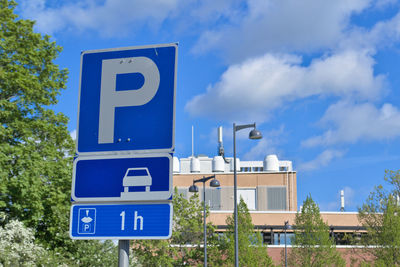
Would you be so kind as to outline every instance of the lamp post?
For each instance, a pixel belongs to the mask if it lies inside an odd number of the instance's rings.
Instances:
[[[287,229],[290,229],[291,227],[291,225],[289,225],[289,221],[285,221],[284,224],[284,231],[285,247],[285,267],[287,267],[287,241],[286,237]]]
[[[235,232],[234,230],[235,238],[235,267],[239,267],[239,263],[238,230],[238,221],[237,200],[237,181],[236,160],[236,132],[243,129],[252,127],[254,128],[249,134],[249,139],[259,139],[263,138],[261,132],[256,129],[256,123],[252,124],[241,125],[237,125],[233,122],[233,145],[234,167],[234,218]]]
[[[212,187],[218,187],[220,186],[220,182],[215,178],[215,175],[211,175],[213,176],[205,177],[195,180],[193,180],[193,184],[189,187],[189,192],[198,192],[198,187],[194,184],[198,182],[203,182],[203,207],[204,227],[204,266],[206,267],[207,265],[207,236],[206,217],[206,212],[205,193],[205,182],[213,178],[213,179],[210,183],[211,188]]]

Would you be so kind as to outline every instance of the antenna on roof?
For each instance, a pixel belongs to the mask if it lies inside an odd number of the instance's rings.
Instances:
[[[224,161],[227,163],[229,162],[225,159],[224,146],[223,148],[222,126],[219,126],[218,129],[218,155],[223,157]]]
[[[192,158],[194,155],[194,127],[192,124]]]
[[[341,199],[341,209],[340,207],[341,212],[344,212],[345,206],[344,194],[344,190],[342,190],[340,191]]]
[[[218,155],[220,156],[224,155],[224,151],[222,137],[222,126],[219,126],[218,129]]]

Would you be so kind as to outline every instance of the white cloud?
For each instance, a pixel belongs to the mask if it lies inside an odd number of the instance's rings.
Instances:
[[[70,133],[71,138],[75,141],[77,136],[77,130],[76,129],[71,132]]]
[[[281,125],[279,129],[274,130],[267,132],[262,131],[263,137],[262,139],[257,141],[255,145],[246,153],[244,154],[243,159],[246,160],[253,160],[257,159],[262,160],[269,154],[278,154],[278,147],[285,142],[285,136],[284,125]]]
[[[399,42],[400,38],[400,12],[399,12],[391,18],[386,20],[379,21],[369,29],[360,27],[352,27],[347,31],[345,36],[340,41],[337,49],[345,49],[349,48],[356,49],[367,49],[371,51],[375,51],[375,50],[389,47]]]
[[[102,1],[90,0],[53,1],[45,0],[22,0],[19,8],[21,16],[36,20],[36,29],[43,33],[52,35],[67,31],[75,33],[83,33],[89,31],[93,31],[105,37],[125,36],[144,29],[153,31],[159,29],[165,22],[172,23],[174,31],[185,30],[187,34],[200,37],[193,50],[196,54],[216,48],[236,62],[240,61],[251,56],[258,56],[268,52],[319,52],[327,48],[334,48],[341,43],[347,43],[359,36],[370,38],[373,43],[380,43],[374,40],[378,36],[387,36],[393,38],[393,33],[399,34],[398,25],[398,19],[378,23],[373,31],[367,36],[349,23],[353,14],[360,13],[370,7],[376,8],[383,7],[393,4],[392,0],[382,0],[378,1],[368,0],[342,0],[323,2],[319,0],[310,0],[298,1],[294,0],[282,1],[260,0],[204,0],[200,1],[192,0],[106,0]]]
[[[217,1],[213,0],[204,0],[200,1],[193,1],[194,6],[190,6],[190,17],[200,21],[207,24],[215,21],[223,19],[225,20],[234,21],[242,15],[242,11],[240,10],[241,0],[221,0]]]
[[[124,37],[129,34],[133,34],[144,29],[154,31],[161,29],[163,23],[167,21],[174,24],[167,32],[175,31],[180,32],[185,31],[191,34],[198,36],[203,29],[213,27],[221,21],[228,22],[233,22],[242,17],[243,10],[240,7],[243,1],[239,0],[204,0],[200,1],[192,0],[155,0],[151,1],[143,0],[107,0],[103,1],[89,0],[62,1],[57,3],[47,0],[21,0],[21,5],[19,9],[23,17],[36,20],[36,29],[43,33],[54,35],[60,32],[69,31],[74,33],[84,33],[88,31],[92,31],[99,34],[104,37]]]
[[[394,16],[394,17],[389,20],[381,21],[376,24],[372,29],[369,34],[370,41],[376,45],[381,47],[381,46],[393,44],[393,42],[397,42],[400,38],[400,12]]]
[[[374,4],[374,6],[381,9],[386,7],[390,5],[392,5],[392,6],[396,4],[398,5],[398,1],[396,0],[376,0]]]
[[[374,76],[373,70],[374,60],[367,51],[358,51],[348,50],[336,54],[313,60],[309,66],[302,66],[302,59],[296,56],[267,54],[261,57],[248,60],[240,64],[230,66],[222,75],[217,83],[208,87],[206,93],[195,96],[186,105],[185,109],[194,116],[209,116],[220,119],[242,121],[254,120],[260,122],[267,121],[271,111],[294,100],[306,98],[310,96],[335,96],[343,98],[352,98],[365,100],[378,98],[384,85],[384,75]]]
[[[312,137],[304,141],[302,145],[306,147],[313,147],[322,145],[327,146],[343,143],[355,143],[361,140],[386,140],[400,137],[400,110],[391,104],[385,103],[380,109],[369,103],[355,105],[345,101],[341,101],[329,107],[319,123],[330,128],[322,135]]]
[[[282,52],[294,51],[305,52],[320,51],[321,49],[335,47],[344,36],[349,27],[349,23],[351,15],[358,13],[370,6],[370,0],[355,0],[349,1],[345,0],[329,1],[311,0],[299,1],[295,0],[281,1],[250,0],[244,1],[248,11],[241,15],[239,20],[224,24],[217,29],[212,29],[204,32],[193,49],[196,54],[216,49],[227,55],[231,62],[241,61],[247,57],[261,55],[267,51]]]
[[[270,139],[269,139],[264,138],[258,141],[257,141],[256,145],[251,148],[248,152],[243,155],[243,160],[249,160],[251,161],[256,159],[263,160],[266,155],[271,154],[276,154],[276,144]]]
[[[331,150],[329,149],[324,151],[320,154],[314,159],[310,161],[299,164],[299,170],[304,171],[311,171],[328,165],[333,159],[342,157],[343,156],[345,152],[344,151],[336,150]]]
[[[56,32],[67,30],[83,32],[89,30],[97,31],[101,36],[119,36],[129,33],[133,30],[138,30],[145,25],[154,28],[158,27],[164,20],[173,15],[176,10],[182,5],[184,5],[183,1],[177,0],[156,0],[152,1],[142,0],[107,0],[101,3],[91,0],[87,0],[75,2],[68,2],[59,6],[50,7],[45,0],[31,0],[22,2],[21,9],[23,17],[33,19],[37,21],[36,28],[41,32],[53,35]]]

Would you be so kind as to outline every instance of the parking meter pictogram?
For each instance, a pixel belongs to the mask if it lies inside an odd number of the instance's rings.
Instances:
[[[95,225],[96,209],[90,208],[84,209],[86,208],[81,208],[83,209],[79,209],[79,212],[78,233],[85,234],[94,234],[95,232]]]

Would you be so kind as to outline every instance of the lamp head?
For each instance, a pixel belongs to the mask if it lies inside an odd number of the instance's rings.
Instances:
[[[189,187],[189,192],[190,192],[194,193],[199,191],[198,187],[194,184]]]
[[[249,135],[249,139],[261,139],[262,137],[262,135],[260,131],[259,131],[255,128],[251,131],[250,131]]]
[[[219,187],[220,186],[220,182],[216,179],[215,178],[210,182],[210,186],[213,187]]]

